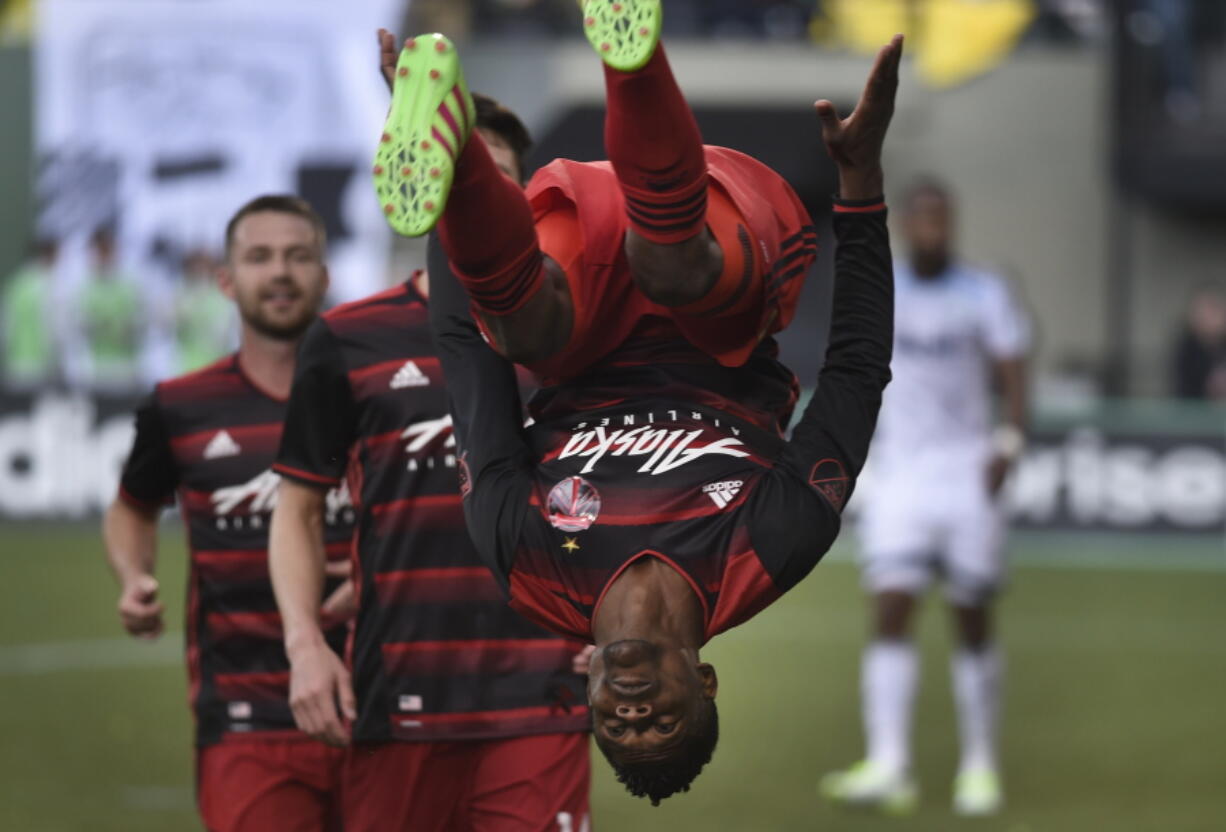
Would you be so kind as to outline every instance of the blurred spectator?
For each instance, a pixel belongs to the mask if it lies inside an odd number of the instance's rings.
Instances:
[[[218,264],[214,257],[205,250],[195,250],[184,256],[182,280],[175,303],[175,335],[179,372],[188,372],[203,367],[233,350],[237,345],[236,320],[231,302],[224,297],[216,283]]]
[[[93,234],[90,241],[92,260],[90,274],[77,299],[76,313],[88,354],[86,382],[93,388],[110,392],[127,392],[139,385],[140,344],[142,327],[140,294],[137,281],[120,271],[117,265],[114,234],[108,229],[100,229]]]
[[[4,383],[8,388],[26,390],[46,386],[55,380],[58,362],[54,320],[54,282],[58,245],[54,239],[42,238],[32,244],[29,258],[8,280],[3,290],[2,313]]]
[[[1226,401],[1226,293],[1221,286],[1208,286],[1196,291],[1188,306],[1182,330],[1177,339],[1173,357],[1174,395],[1189,399],[1209,399]]]

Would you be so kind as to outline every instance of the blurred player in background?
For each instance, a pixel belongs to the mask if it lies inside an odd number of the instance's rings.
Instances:
[[[323,224],[309,205],[296,197],[270,196],[254,200],[238,210],[226,229],[226,256],[219,283],[241,314],[241,341],[238,351],[197,372],[161,383],[137,412],[137,434],[121,480],[120,492],[105,516],[103,530],[109,561],[121,587],[118,610],[125,629],[138,638],[156,638],[164,628],[156,578],[157,522],[161,509],[176,498],[187,524],[190,555],[187,643],[191,701],[196,719],[198,804],[209,832],[313,831],[334,830],[343,752],[314,741],[296,729],[288,700],[289,669],[268,568],[268,533],[278,477],[270,468],[278,447],[300,339],[316,316],[328,285]],[[331,563],[330,598],[317,593],[329,650],[343,648],[349,596],[339,578],[345,572],[353,512],[337,494],[325,515],[325,552]]]
[[[428,277],[421,272],[401,286],[330,311],[308,331],[301,350],[278,463],[274,467],[283,477],[273,523],[271,561],[292,667],[291,702],[300,727],[334,746],[352,743],[344,775],[344,815],[346,832],[465,830],[469,832],[578,832],[589,828],[589,712],[583,701],[586,678],[575,669],[584,641],[554,635],[510,610],[465,529],[447,392],[428,328]],[[317,601],[324,578],[326,491],[348,477],[358,509],[355,574],[361,602],[350,652],[352,675],[329,647],[319,621]],[[488,98],[476,96],[477,127],[503,174],[518,183],[531,139],[517,117]],[[394,71],[396,54],[391,33],[379,32],[387,73]]]
[[[961,757],[954,793],[954,809],[963,814],[991,814],[1003,805],[996,744],[1002,661],[992,633],[991,603],[1004,578],[1003,547],[1004,519],[998,496],[1010,467],[1023,448],[1027,403],[1025,360],[1030,344],[1030,325],[1002,277],[969,266],[956,257],[954,202],[944,184],[922,181],[906,193],[902,225],[910,259],[896,263],[896,314],[892,385],[884,400],[872,455],[872,482],[865,499],[861,536],[865,585],[875,598],[875,633],[863,657],[862,686],[867,755],[863,763],[824,778],[823,791],[830,799],[906,813],[919,797],[910,772],[910,716],[918,678],[918,658],[910,636],[914,608],[934,576],[943,577],[959,640],[951,665],[961,742]],[[1002,395],[1001,413],[994,429],[991,401],[993,381]]]

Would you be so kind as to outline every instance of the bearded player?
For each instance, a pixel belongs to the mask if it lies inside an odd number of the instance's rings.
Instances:
[[[307,203],[295,197],[265,196],[244,205],[227,225],[220,288],[237,306],[242,321],[239,351],[197,372],[161,383],[137,412],[136,437],[122,475],[120,494],[107,511],[103,530],[109,561],[121,587],[118,612],[127,631],[138,638],[153,638],[161,633],[163,609],[155,576],[158,517],[163,506],[177,498],[187,526],[190,555],[187,642],[191,702],[196,720],[197,798],[202,819],[209,832],[264,832],[270,829],[318,832],[335,828],[343,752],[314,741],[296,728],[288,699],[289,670],[268,568],[269,521],[279,477],[270,470],[280,439],[299,340],[315,318],[328,285],[323,222]],[[330,575],[345,573],[353,518],[346,497],[333,493],[324,516],[324,548]],[[314,595],[329,650],[343,649],[348,593],[335,577]]]
[[[573,666],[585,642],[551,633],[510,609],[465,529],[447,394],[429,329],[430,281],[420,272],[399,287],[331,310],[312,326],[303,342],[277,465],[283,479],[272,531],[271,562],[292,667],[291,703],[300,726],[321,740],[350,748],[343,779],[345,832],[464,830],[472,832],[578,832],[589,828],[589,715],[584,703],[584,679]],[[327,644],[315,603],[324,579],[326,492],[344,478],[351,482],[358,516],[354,555],[359,608],[347,668]],[[478,130],[503,173],[518,182],[531,139],[516,116],[490,99],[476,96]],[[381,32],[381,41],[394,64],[390,33]]]
[[[788,443],[779,434],[790,412],[795,379],[778,362],[768,333],[791,317],[790,292],[812,256],[811,230],[801,224],[797,199],[770,169],[731,151],[706,150],[658,46],[658,2],[587,3],[587,33],[607,61],[609,164],[554,163],[531,182],[527,199],[492,166],[484,145],[464,132],[468,103],[453,48],[440,36],[416,39],[401,55],[394,101],[375,175],[390,218],[404,230],[423,231],[448,196],[430,269],[435,276],[431,316],[456,423],[469,532],[515,608],[548,628],[596,644],[588,690],[596,740],[629,790],[654,802],[687,788],[710,758],[718,735],[716,671],[698,658],[705,641],[756,614],[809,573],[838,533],[840,512],[861,468],[890,369],[892,282],[880,155],[897,85],[901,37],[882,50],[856,113],[841,121],[829,101],[817,104],[824,137],[841,175],[834,222],[838,244],[831,344],[816,394]],[[486,343],[469,313],[470,300],[494,347],[558,382],[533,400],[534,426],[523,428],[512,365]],[[409,148],[447,146],[417,181]],[[428,183],[449,178],[455,160],[451,194]],[[400,176],[399,200],[385,187],[389,177]],[[458,279],[446,279],[448,259]]]

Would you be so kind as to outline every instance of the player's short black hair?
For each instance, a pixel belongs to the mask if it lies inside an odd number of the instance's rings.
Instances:
[[[912,210],[916,201],[923,197],[930,197],[941,200],[948,207],[953,208],[954,197],[951,189],[945,182],[934,176],[923,176],[911,182],[903,192],[902,204],[907,211]]]
[[[526,158],[533,145],[530,133],[519,117],[512,111],[491,97],[478,93],[471,93],[477,112],[476,126],[497,134],[507,142],[515,156],[522,175],[526,172]]]
[[[658,806],[662,800],[674,794],[688,791],[692,782],[710,761],[718,741],[719,733],[718,712],[714,698],[704,698],[704,705],[696,722],[691,725],[681,745],[668,759],[637,762],[620,761],[611,755],[600,734],[596,734],[597,744],[614,770],[617,778],[633,796],[649,798],[653,806]]]
[[[225,256],[229,256],[232,250],[236,229],[243,219],[253,214],[267,212],[282,213],[300,217],[308,221],[313,227],[320,243],[321,255],[326,247],[326,228],[323,220],[305,199],[291,195],[265,195],[254,198],[240,207],[227,224],[225,231]]]

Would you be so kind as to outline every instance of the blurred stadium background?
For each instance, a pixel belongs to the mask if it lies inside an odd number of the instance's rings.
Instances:
[[[1212,0],[668,0],[669,53],[710,142],[742,148],[780,169],[823,223],[833,182],[809,107],[816,96],[854,103],[872,49],[896,30],[910,34],[910,57],[886,161],[891,192],[924,174],[950,181],[960,200],[960,246],[968,258],[1006,269],[1037,319],[1041,338],[1033,369],[1035,434],[1010,486],[1015,576],[1000,624],[1009,662],[1003,747],[1009,807],[998,819],[956,825],[1009,832],[1225,830],[1226,568],[1226,3]],[[206,282],[228,213],[258,191],[293,190],[308,196],[329,222],[336,300],[351,299],[400,279],[424,252],[386,233],[364,177],[387,98],[375,68],[374,29],[446,31],[461,41],[471,85],[521,112],[540,141],[534,159],[600,157],[601,74],[576,31],[572,0],[41,0],[3,0],[0,12],[0,337],[4,342],[0,430],[0,828],[18,830],[196,830],[180,633],[148,646],[121,637],[95,524],[129,442],[132,398],[154,379],[203,362],[229,347],[234,325]],[[866,623],[848,536],[802,588],[710,651],[723,673],[724,748],[691,795],[655,810],[624,798],[603,771],[596,779],[596,829],[952,829],[947,791],[955,754],[941,612],[929,609],[917,743],[924,810],[905,822],[838,812],[816,798],[817,776],[849,761],[859,749],[857,666]],[[803,380],[816,373],[828,297],[829,248],[783,346]],[[174,622],[182,616],[183,550],[177,523],[167,520],[161,568]]]

